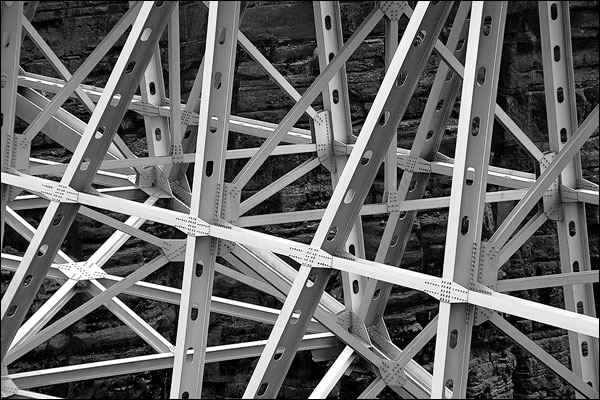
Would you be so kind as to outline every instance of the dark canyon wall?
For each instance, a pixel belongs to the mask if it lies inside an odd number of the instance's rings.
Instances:
[[[542,150],[547,150],[546,120],[537,5],[533,2],[510,2],[506,28],[498,102]],[[311,2],[250,1],[240,29],[301,93],[319,73]],[[551,372],[487,324],[474,328],[468,397],[510,398],[574,397],[573,391]],[[123,356],[149,354],[149,348],[127,328],[109,318],[109,312],[101,308],[21,359],[11,368],[52,367]],[[40,3],[33,23],[72,73],[127,9],[127,3],[74,1]],[[578,115],[580,123],[598,103],[598,2],[572,2],[571,13]],[[293,103],[242,50],[238,50],[233,114],[278,123]],[[383,75],[384,28],[381,22],[347,63],[353,128],[357,134],[372,104]],[[167,397],[171,371],[154,371],[131,376],[66,384],[44,389],[51,394],[72,397]],[[442,268],[447,208],[418,213],[402,267],[437,275]],[[437,305],[429,296],[410,290],[395,287],[384,317],[396,344],[403,348],[437,313]],[[555,273],[560,270],[555,227],[548,223],[502,267],[502,277],[512,278]],[[203,54],[207,11],[197,2],[180,2],[182,89],[186,99]],[[269,199],[259,210],[288,211],[325,207],[332,190],[326,170],[317,170]],[[252,361],[212,363],[206,370],[205,395],[212,397],[241,397],[253,366]],[[209,346],[268,337],[269,326],[212,314]],[[80,261],[90,256],[114,231],[84,217],[78,217],[63,248]],[[439,60],[434,59],[424,74],[398,131],[398,146],[410,148]],[[297,358],[281,393],[287,397],[307,397],[328,364],[313,362],[307,353]],[[565,331],[511,317],[513,324],[562,362],[569,364],[568,338]],[[165,303],[122,297],[125,302],[174,343],[178,309]],[[533,172],[533,162],[499,125],[494,136],[492,164]],[[105,265],[107,273],[127,273],[155,255],[156,250],[133,238]],[[215,285],[215,295],[271,306],[278,304],[271,298],[218,274]],[[298,156],[286,156],[262,168],[243,193],[246,197],[284,173]],[[142,117],[129,112],[119,133],[138,155],[146,154]],[[341,2],[344,36],[348,38],[373,6],[373,2]],[[597,130],[581,151],[585,178],[598,183],[598,134]],[[307,243],[318,223],[267,226],[261,230]],[[55,76],[56,74],[27,38],[21,60],[26,71]],[[33,144],[33,155],[66,162],[71,154],[40,134]],[[368,257],[372,259],[385,222],[385,216],[363,218]],[[331,396],[356,396],[368,383],[368,375],[355,373],[345,378]],[[562,307],[562,288],[518,292],[521,297]],[[100,63],[86,83],[103,86],[118,55],[118,46]],[[592,263],[598,268],[598,207],[587,207]],[[457,102],[440,151],[453,157],[459,106]],[[152,281],[179,287],[181,278],[180,266],[171,266],[152,275]],[[434,197],[450,194],[450,178],[433,176],[425,196]],[[484,235],[488,235],[506,212],[506,205],[487,206]],[[3,251],[18,254],[24,249],[25,242],[9,231]],[[155,224],[143,227],[160,237],[178,237],[172,229]],[[379,176],[367,201],[380,203],[383,193],[383,176]],[[428,370],[433,366],[433,343],[416,357]],[[240,135],[231,137],[231,147],[255,146],[256,140]],[[55,282],[46,281],[34,308],[57,289]],[[68,108],[86,121],[85,111],[72,101]],[[85,300],[85,294],[72,299],[66,308],[71,309]],[[25,217],[36,226],[41,213],[29,212]],[[297,126],[308,127],[308,119],[302,119]],[[342,288],[333,286],[333,293],[339,295]],[[3,273],[3,291],[9,275]],[[318,99],[313,106],[321,109]],[[163,48],[163,61],[168,58]],[[123,220],[126,216],[112,215]]]

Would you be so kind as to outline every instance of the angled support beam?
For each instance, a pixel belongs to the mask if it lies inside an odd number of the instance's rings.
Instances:
[[[442,277],[465,287],[472,287],[472,269],[477,258],[483,223],[484,203],[491,145],[495,108],[507,2],[474,2],[471,9],[464,75],[451,194]],[[453,397],[462,398],[466,396],[468,368],[473,320],[473,307],[467,304],[456,304],[441,300],[439,309],[432,389],[432,398],[441,398],[447,388],[453,391]],[[475,172],[472,180],[465,177],[469,168]]]
[[[148,47],[156,44],[166,24],[164,17],[171,11],[173,3],[151,3],[143,4],[119,58],[107,83],[106,89],[98,103],[61,182],[62,187],[68,186],[77,191],[83,191],[88,189],[115,134],[143,70],[149,59]],[[22,266],[16,272],[7,289],[2,302],[2,357],[3,359],[36,294],[48,269],[77,213],[78,204],[52,201],[40,223],[37,231],[23,258]],[[110,100],[119,93],[123,101],[115,106],[109,106]],[[127,66],[132,64],[138,67],[129,73],[125,73]],[[152,29],[151,33],[146,36],[141,33],[146,29]],[[30,284],[23,284],[31,278]]]
[[[388,147],[396,132],[396,128],[403,115],[416,84],[416,79],[399,86],[395,84],[401,68],[407,68],[410,73],[418,77],[424,68],[441,29],[441,24],[448,16],[452,3],[439,3],[435,5],[425,2],[418,4],[415,16],[409,23],[402,40],[367,118],[351,155],[340,177],[322,221],[309,248],[335,255],[343,247],[356,217]],[[331,273],[329,268],[318,268],[315,272],[311,267],[316,266],[316,259],[308,253],[304,260],[261,357],[245,392],[243,397],[271,398],[276,396],[294,357],[300,339],[317,306],[321,294],[324,290]],[[336,65],[336,58],[343,56],[348,41],[319,77],[327,76],[327,69]],[[283,347],[286,351],[277,359],[273,359],[278,349]],[[293,313],[300,314],[298,321],[290,321]],[[429,33],[423,38],[416,38],[423,30]],[[311,285],[308,281],[311,272],[315,274]],[[354,36],[368,25],[364,23]]]

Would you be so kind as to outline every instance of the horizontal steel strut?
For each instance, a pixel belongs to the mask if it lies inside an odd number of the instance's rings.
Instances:
[[[179,2],[134,2],[76,71],[70,72],[33,20],[37,2],[2,1],[1,94],[2,244],[9,234],[22,236],[29,244],[22,254],[2,253],[2,269],[11,276],[2,299],[2,397],[36,396],[29,388],[163,369],[171,374],[170,398],[201,398],[206,363],[257,358],[243,395],[247,398],[277,398],[298,351],[310,351],[315,361],[332,361],[310,398],[326,398],[344,374],[367,370],[376,377],[359,397],[373,398],[387,386],[403,397],[466,397],[472,326],[488,321],[575,389],[578,397],[598,398],[598,328],[592,284],[598,282],[598,271],[591,268],[585,204],[598,205],[598,185],[584,180],[579,151],[598,128],[598,105],[578,125],[568,3],[539,2],[539,10],[549,143],[545,154],[511,118],[511,108],[501,109],[496,98],[508,2],[418,2],[414,10],[404,1],[380,1],[344,42],[340,4],[330,1],[312,4],[320,72],[306,90],[297,90],[242,31],[247,2],[207,2],[206,32],[204,58],[196,71],[182,69]],[[102,305],[146,343],[153,354],[87,362],[77,366],[24,370],[28,353],[79,321]],[[237,43],[294,103],[279,124],[234,115]],[[353,135],[352,102],[346,63],[381,20],[385,21],[385,74],[358,135]],[[449,208],[442,277],[400,267],[418,211]],[[498,271],[549,219],[557,224],[561,274],[498,280]],[[403,349],[397,346],[384,317],[394,285],[418,291],[439,303],[439,311]],[[332,193],[324,208],[264,213],[266,200],[315,175],[331,177]],[[571,366],[563,365],[505,319],[506,314],[568,330]],[[211,312],[267,325],[269,339],[208,345]],[[115,232],[92,254],[78,260],[61,250],[70,227],[79,214]],[[495,120],[520,144],[538,166],[536,174],[489,164]],[[119,298],[122,294],[178,306],[177,331],[173,344]],[[426,67],[437,69],[411,148],[397,147],[402,120]],[[268,307],[213,295],[215,272],[276,298],[282,307]],[[154,257],[131,267],[127,276],[107,272],[105,266],[132,237],[154,251]],[[317,220],[309,245],[249,228]],[[144,118],[145,155],[129,147],[117,132],[127,110]],[[25,34],[62,78],[33,74],[19,64]],[[384,214],[388,219],[374,261],[366,258],[362,217]],[[563,286],[565,309],[515,297],[513,292]],[[43,134],[72,154],[68,163],[33,156],[32,141]],[[438,152],[460,89],[461,104],[454,160]],[[262,167],[290,155],[296,156],[283,172],[248,195],[247,188]],[[84,84],[96,66],[121,41],[120,53],[104,86]],[[482,239],[484,208],[495,202],[512,208],[487,240]],[[165,266],[184,268],[181,288],[154,282],[152,274]],[[452,188],[449,196],[424,198],[431,176],[451,176]],[[376,204],[364,203],[384,162],[384,197]],[[432,373],[419,364],[417,355],[434,337],[436,350]],[[259,147],[231,149],[227,139],[239,134],[255,137]],[[180,232],[177,239],[160,237],[148,224],[158,224]],[[187,101],[182,101],[183,74],[196,73]],[[64,307],[79,291],[89,294],[90,299],[72,310]],[[339,271],[343,301],[326,291]],[[59,288],[42,299],[39,294],[45,278],[54,280]],[[70,99],[91,113],[87,123],[64,102]],[[23,215],[42,209],[40,223],[33,227]],[[302,115],[309,117],[311,130],[295,126]],[[397,33],[400,20],[408,21],[402,34]],[[107,212],[127,215],[127,220],[118,220]],[[14,132],[18,117],[25,131]],[[450,27],[447,41],[439,36]],[[323,105],[314,106],[320,93]]]

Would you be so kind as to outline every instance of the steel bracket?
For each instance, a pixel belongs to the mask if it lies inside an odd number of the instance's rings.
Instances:
[[[398,191],[394,190],[395,191],[389,191],[387,195],[387,211],[391,213],[391,212],[395,212],[400,211],[400,206],[401,200],[399,194],[398,196]]]
[[[556,221],[562,221],[563,217],[561,195],[561,187],[558,179],[556,179],[549,187],[544,194],[542,199],[543,205],[544,213],[548,219]],[[542,172],[550,166],[556,155],[556,152],[547,152],[540,161],[540,168]]]
[[[16,393],[20,390],[19,389],[10,378],[3,376],[1,378],[1,392],[2,398],[6,398],[13,395],[18,394]]]
[[[318,113],[314,120],[315,132],[315,136],[317,147],[317,155],[320,162],[329,172],[336,172],[336,165],[334,161],[333,140],[333,135],[329,111],[323,111]]]
[[[344,156],[348,154],[348,148],[347,144],[342,142],[335,139],[333,141],[333,150],[334,156],[340,156],[344,155]]]
[[[577,185],[577,189],[586,189],[598,191],[599,189],[599,185],[585,179],[577,179],[576,183]]]
[[[464,303],[468,302],[468,290],[457,283],[446,279],[440,279],[442,280],[429,281],[425,281],[425,285],[429,285],[423,290],[441,302],[452,303]]]
[[[407,381],[407,377],[404,371],[403,366],[396,362],[391,360],[382,360],[379,368],[383,381],[389,386],[404,386]]]
[[[499,269],[498,260],[499,251],[491,244],[487,242],[481,242],[481,251],[477,270],[472,270],[471,288],[477,291],[478,283],[481,285],[491,289],[496,289],[498,269]],[[474,312],[474,324],[479,325],[488,320],[491,312],[489,309],[476,306]]]
[[[185,257],[186,243],[186,239],[173,239],[169,240],[165,240],[165,245],[161,248],[168,260],[172,262],[183,262]]]
[[[102,278],[106,277],[106,272],[99,267],[96,263],[92,263],[85,261],[87,262],[82,262],[59,264],[56,265],[56,268],[62,272],[68,279],[80,281]]]
[[[381,1],[379,5],[380,9],[384,12],[387,18],[393,21],[399,20],[402,15],[406,12],[407,8],[407,2],[403,1]]]
[[[28,172],[30,151],[31,143],[29,139],[24,136],[19,134],[13,135],[14,144],[12,147],[11,167],[20,173],[28,174]],[[22,189],[15,186],[9,186],[8,198],[10,202],[15,199],[22,191]]]
[[[238,225],[241,195],[241,191],[237,185],[229,183],[224,183],[223,198],[221,209],[221,221],[223,221],[233,225]],[[232,251],[236,244],[230,241],[221,239],[219,242],[218,255],[222,256]]]
[[[158,115],[159,113],[159,107],[151,103],[142,101],[140,101],[136,103],[132,103],[132,105],[131,109],[135,111],[144,116],[153,117]]]
[[[579,198],[577,190],[575,190],[565,185],[561,185],[560,188],[560,198],[561,202],[578,202]]]
[[[178,164],[183,163],[184,159],[183,154],[184,154],[183,147],[181,143],[177,144],[173,144],[172,149],[173,164]]]
[[[417,156],[407,155],[398,155],[397,158],[397,166],[402,169],[408,172],[415,173],[431,173],[431,163]]]

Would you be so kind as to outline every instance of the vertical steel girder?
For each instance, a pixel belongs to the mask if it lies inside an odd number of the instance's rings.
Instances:
[[[207,37],[202,86],[202,100],[199,116],[198,143],[194,176],[194,184],[190,207],[190,216],[196,216],[212,223],[220,223],[221,211],[225,189],[223,182],[224,176],[230,113],[237,38],[237,31],[240,9],[238,2],[210,3],[208,19]],[[201,395],[209,322],[211,298],[218,247],[218,239],[189,235],[187,242],[175,357],[171,390],[171,397],[197,398]],[[188,359],[187,350],[193,351],[192,361]],[[216,117],[217,127],[213,128],[210,123]]]
[[[478,246],[481,240],[487,178],[493,129],[495,102],[498,82],[507,2],[494,2],[490,3],[474,3],[471,10],[468,42],[467,46],[455,158],[455,165],[452,182],[452,193],[448,219],[448,225],[442,278],[472,288],[473,269],[479,257]],[[448,301],[440,301],[433,379],[432,396],[441,398],[446,386],[453,391],[453,396],[465,398],[473,317],[473,306],[466,304],[452,304]],[[473,178],[467,177],[468,168],[474,171]]]
[[[558,2],[539,2],[539,10],[546,102],[548,121],[549,151],[558,153],[577,128],[577,115],[571,41],[571,29],[568,3]],[[556,221],[559,244],[561,272],[566,273],[582,271],[591,271],[585,205],[581,203],[561,202],[559,217]],[[570,355],[573,371],[597,390],[599,382],[599,367],[598,340],[575,332],[569,332]],[[564,285],[565,309],[596,316],[594,296],[592,284]],[[576,189],[583,178],[580,158],[578,153],[565,168],[557,180],[557,184]]]
[[[297,351],[312,351],[314,361],[335,359],[309,398],[326,398],[341,377],[361,364],[376,376],[359,398],[373,398],[388,386],[402,397],[466,397],[472,326],[488,320],[575,389],[578,397],[598,398],[598,329],[592,283],[598,282],[598,272],[591,268],[584,203],[598,204],[598,186],[583,179],[579,150],[598,126],[598,107],[578,126],[568,3],[539,2],[539,11],[550,152],[544,154],[496,103],[507,2],[418,2],[414,11],[406,2],[380,1],[344,44],[340,4],[332,1],[312,3],[320,73],[302,95],[238,28],[247,2],[205,2],[208,12],[205,53],[185,105],[181,100],[179,2],[130,2],[130,8],[73,75],[31,23],[38,3],[2,1],[2,171],[2,241],[5,222],[31,244],[22,255],[2,254],[2,269],[15,272],[2,299],[2,396],[37,396],[27,388],[161,369],[172,369],[170,398],[201,398],[206,363],[259,357],[243,397],[276,398]],[[14,372],[13,362],[102,305],[145,341],[157,354],[34,371]],[[295,103],[278,125],[231,115],[237,43]],[[385,21],[385,77],[358,136],[353,136],[346,62],[383,17]],[[417,211],[450,206],[442,278],[400,268]],[[498,281],[497,270],[549,219],[556,222],[562,274]],[[383,317],[394,284],[423,292],[440,302],[439,313],[402,350],[393,343]],[[326,209],[241,216],[322,164],[330,173],[333,192]],[[273,325],[269,340],[207,347],[210,312]],[[569,330],[572,371],[502,317],[503,312]],[[116,230],[95,253],[78,263],[59,249],[77,213]],[[433,51],[441,59],[411,149],[397,148],[398,126]],[[540,165],[540,176],[488,165],[495,118]],[[123,294],[179,306],[176,343],[172,344],[117,297]],[[212,296],[215,271],[272,295],[284,304],[280,310]],[[123,277],[109,274],[102,269],[131,236],[156,247],[160,254]],[[242,202],[241,191],[270,156],[284,154],[311,154],[307,159]],[[137,157],[115,132],[128,109],[143,115],[148,157]],[[321,220],[309,245],[243,228],[309,220]],[[18,65],[23,34],[27,35],[64,80],[31,74]],[[127,39],[104,89],[80,84],[130,27]],[[30,141],[41,132],[74,154],[67,165],[29,157]],[[366,260],[361,216],[388,213],[388,219],[374,261]],[[487,242],[482,241],[483,210],[488,202],[520,200]],[[566,310],[527,301],[501,292],[563,286]],[[461,84],[462,90],[455,160],[438,153]],[[147,276],[170,262],[183,262],[182,289],[146,282]],[[422,199],[431,174],[453,176],[450,197]],[[230,131],[266,139],[259,148],[226,150]],[[45,277],[55,279],[61,287],[24,321]],[[185,233],[187,239],[163,239],[144,230],[146,220],[166,225]],[[363,204],[383,161],[384,193],[381,204]],[[414,358],[436,336],[434,371],[429,374]],[[169,93],[166,92],[159,41],[168,24]],[[84,105],[92,114],[87,124],[62,107],[69,96]],[[342,272],[343,302],[324,291],[334,270]],[[92,298],[60,318],[55,318],[76,292],[87,291]],[[227,160],[250,159],[230,184],[224,179]],[[19,213],[22,209],[46,207],[41,223],[35,229]],[[293,127],[304,113],[311,119],[315,132]],[[446,43],[438,39],[449,15],[454,15]],[[130,215],[124,223],[93,208]],[[23,133],[14,133],[16,116],[28,125]],[[486,184],[498,184],[510,190],[486,193]],[[323,101],[322,112],[310,106],[321,92]],[[410,19],[399,41],[398,25],[401,18]],[[185,173],[189,164],[195,164],[193,181],[188,182]],[[526,216],[538,202],[544,206],[531,219]],[[278,256],[294,260],[299,269]]]

